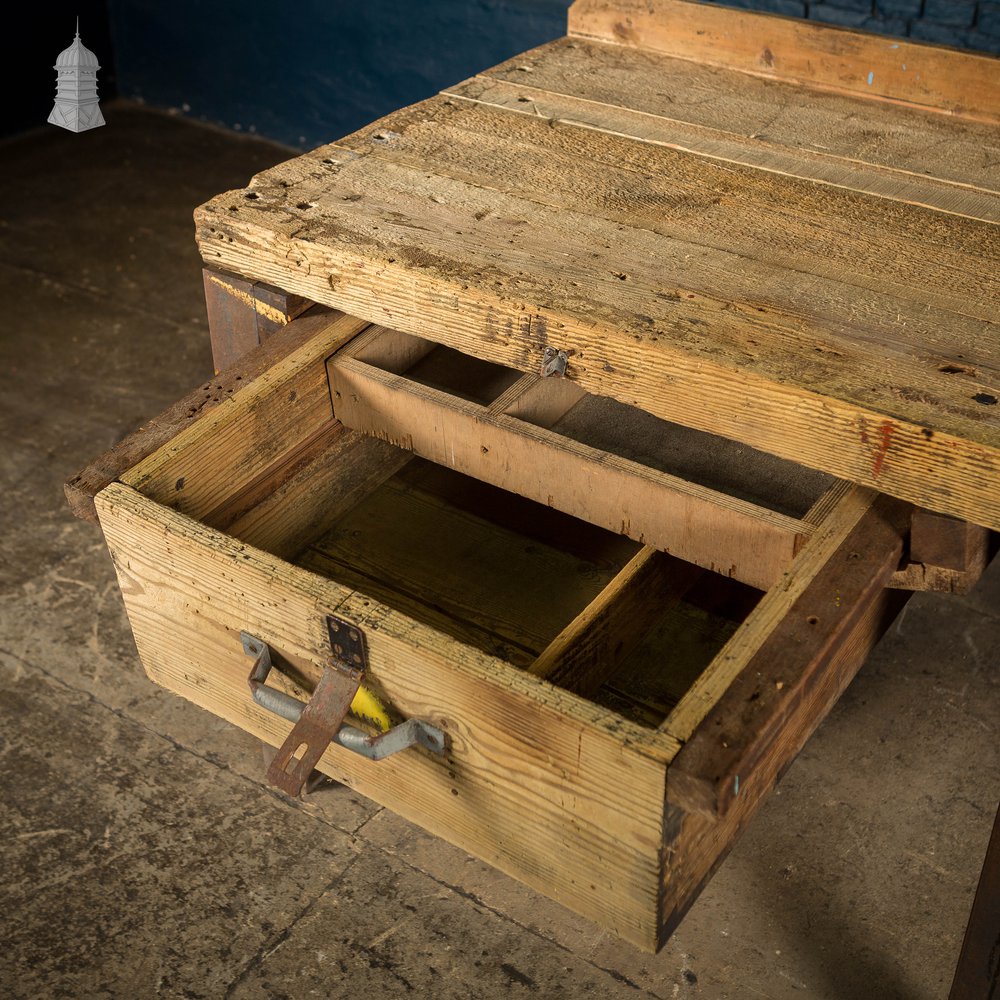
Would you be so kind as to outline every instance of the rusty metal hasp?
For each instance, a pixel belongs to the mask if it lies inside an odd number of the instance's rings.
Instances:
[[[332,656],[308,703],[265,684],[272,666],[269,646],[261,640],[242,631],[241,636],[244,651],[256,659],[247,680],[255,702],[270,711],[294,723],[292,730],[269,766],[267,776],[270,783],[288,795],[299,796],[320,758],[331,742],[373,760],[379,760],[416,744],[439,755],[445,752],[445,736],[438,728],[420,720],[410,719],[380,734],[370,735],[344,722],[363,680],[367,664],[367,648],[364,633],[359,627],[334,616],[327,616]]]

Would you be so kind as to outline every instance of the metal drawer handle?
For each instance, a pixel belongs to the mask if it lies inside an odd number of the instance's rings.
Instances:
[[[239,633],[244,652],[255,659],[247,681],[255,702],[265,709],[296,724],[269,768],[268,777],[272,784],[291,795],[299,795],[325,748],[332,742],[372,760],[380,760],[414,745],[419,745],[436,754],[443,754],[446,748],[445,735],[441,730],[421,720],[410,719],[380,734],[371,735],[343,722],[363,677],[366,657],[363,635],[358,627],[331,616],[329,622],[332,637],[342,630],[349,630],[355,641],[347,646],[348,659],[341,644],[332,641],[335,653],[332,665],[326,668],[313,696],[308,703],[264,684],[272,668],[270,649],[263,641],[245,632]],[[358,666],[350,660],[361,661]]]

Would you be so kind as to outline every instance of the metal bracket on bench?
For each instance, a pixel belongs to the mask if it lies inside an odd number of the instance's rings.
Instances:
[[[364,634],[359,627],[330,615],[328,619],[333,655],[308,703],[264,684],[272,668],[270,649],[263,641],[245,632],[240,634],[244,652],[256,658],[247,680],[255,703],[295,724],[268,769],[268,781],[292,797],[299,795],[327,746],[332,742],[372,760],[380,760],[416,744],[439,755],[445,752],[445,737],[441,730],[421,720],[411,719],[381,734],[370,735],[344,722],[367,666],[367,653]]]
[[[553,376],[564,377],[567,371],[568,355],[565,350],[558,350],[550,346],[544,349],[541,371],[542,377],[549,377]]]

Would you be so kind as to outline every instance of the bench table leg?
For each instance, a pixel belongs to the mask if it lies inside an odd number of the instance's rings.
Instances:
[[[214,364],[216,374],[228,368],[247,352],[262,343],[275,332],[308,308],[312,303],[302,297],[288,294],[273,286],[206,267],[203,271],[204,285]]]
[[[950,1000],[993,1000],[1000,997],[1000,809],[998,811],[964,940],[950,995]]]

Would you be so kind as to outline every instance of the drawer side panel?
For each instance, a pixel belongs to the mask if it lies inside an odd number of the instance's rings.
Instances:
[[[902,552],[908,509],[881,497],[815,578],[692,735],[675,760],[668,776],[663,889],[663,936],[664,942],[803,745],[839,698],[909,595],[885,587]]]

